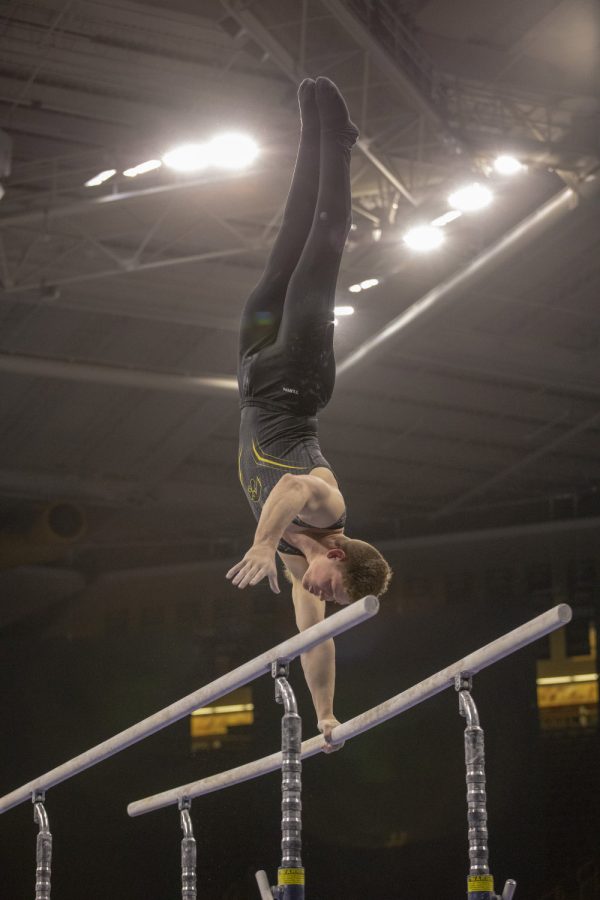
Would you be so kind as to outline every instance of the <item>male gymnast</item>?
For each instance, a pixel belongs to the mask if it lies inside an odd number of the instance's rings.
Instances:
[[[335,291],[341,258],[351,223],[350,154],[359,135],[339,90],[329,78],[305,79],[298,89],[301,120],[301,136],[295,168],[281,227],[262,276],[246,303],[241,318],[238,375],[241,412],[238,476],[258,523],[252,547],[225,575],[239,588],[255,585],[267,576],[272,592],[279,593],[276,558],[278,552],[291,585],[297,626],[301,631],[324,619],[327,601],[344,606],[368,594],[382,595],[387,588],[391,575],[390,566],[373,546],[345,535],[346,505],[333,472],[319,446],[316,415],[330,401],[336,376],[333,348]],[[328,751],[338,748],[331,743],[331,731],[340,722],[334,717],[335,651],[333,639],[302,655],[302,665]]]

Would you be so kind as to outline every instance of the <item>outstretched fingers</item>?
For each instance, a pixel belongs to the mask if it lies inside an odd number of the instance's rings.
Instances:
[[[230,580],[233,579],[236,574],[243,568],[246,563],[246,560],[242,560],[235,565],[227,572],[225,577]]]
[[[249,585],[254,586],[260,582],[264,577],[268,577],[271,590],[275,593],[280,593],[276,572],[271,571],[269,567],[242,560],[226,573],[226,578],[232,581],[232,584],[242,589]]]
[[[246,586],[255,573],[256,566],[251,560],[242,560],[234,569],[236,570],[232,579],[232,583],[241,589]]]

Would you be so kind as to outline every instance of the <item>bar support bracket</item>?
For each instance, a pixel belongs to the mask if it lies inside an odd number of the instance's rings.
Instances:
[[[39,827],[36,843],[36,868],[35,891],[35,900],[50,900],[51,884],[52,838],[49,826],[49,819],[44,804],[46,794],[42,791],[36,791],[32,792],[33,814],[34,821]]]
[[[196,873],[197,851],[190,814],[191,806],[191,800],[186,797],[182,797],[179,802],[180,822],[183,834],[181,845],[181,869],[182,891],[182,900],[196,900],[197,895],[196,882]]]
[[[484,732],[480,725],[479,714],[471,693],[473,680],[471,672],[461,671],[455,675],[455,689],[458,693],[460,715],[466,719],[466,726],[464,734],[464,744],[466,771],[469,858],[471,863],[468,878],[468,900],[512,900],[517,883],[510,878],[506,883],[501,897],[494,892],[494,880],[489,869],[489,860]]]

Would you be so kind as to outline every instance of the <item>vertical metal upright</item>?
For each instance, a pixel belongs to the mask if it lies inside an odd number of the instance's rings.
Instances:
[[[305,874],[301,857],[301,753],[302,727],[294,693],[287,680],[289,673],[289,663],[277,661],[272,667],[272,674],[275,680],[275,697],[277,702],[283,704],[284,710],[281,727],[282,749],[282,819],[281,864],[278,870],[277,900],[304,900]]]
[[[472,685],[472,676],[468,673],[460,673],[455,680],[455,687],[459,695],[459,712],[466,720],[464,739],[466,774],[468,821],[468,838],[470,867],[467,882],[468,900],[500,900],[494,891],[494,880],[489,869],[489,861],[484,733],[480,725],[478,711],[471,695]],[[516,889],[516,882],[510,878],[505,884],[501,900],[512,900]]]
[[[39,829],[36,841],[36,865],[35,900],[50,900],[51,882],[52,836],[49,827],[49,821],[44,805],[45,796],[44,792],[37,792],[32,795],[32,800],[34,807],[34,822],[38,823]]]
[[[196,886],[196,871],[197,851],[190,814],[191,802],[188,798],[182,798],[179,803],[180,819],[183,836],[181,844],[181,866],[182,900],[196,900],[197,895]]]

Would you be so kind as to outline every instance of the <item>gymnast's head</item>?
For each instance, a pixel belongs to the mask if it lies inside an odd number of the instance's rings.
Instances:
[[[339,534],[334,537],[334,545],[328,549],[326,554],[313,559],[309,565],[302,579],[302,587],[324,600],[341,605],[347,605],[367,595],[372,594],[379,597],[385,593],[391,580],[392,571],[388,563],[377,549],[366,542]]]

